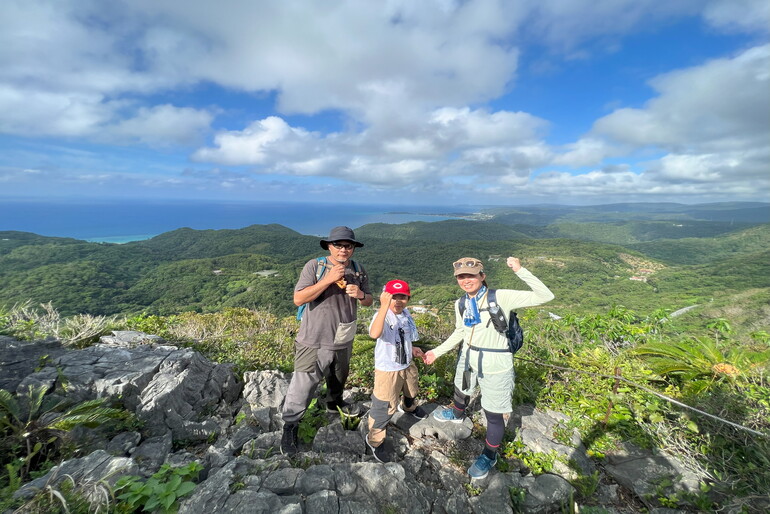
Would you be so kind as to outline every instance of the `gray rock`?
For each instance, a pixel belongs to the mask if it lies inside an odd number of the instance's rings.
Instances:
[[[319,428],[312,445],[313,451],[322,454],[336,453],[353,457],[359,457],[365,454],[365,443],[361,435],[358,431],[353,431],[345,430],[339,420],[336,420],[329,425]]]
[[[571,497],[574,493],[574,488],[564,479],[559,476],[550,474],[545,474],[535,477],[522,477],[520,483],[527,489],[527,494],[522,506],[524,512],[536,514],[541,513],[549,513],[562,512],[565,507],[570,511],[569,504]]]
[[[358,483],[355,476],[352,471],[351,466],[334,466],[334,481],[336,488],[336,492],[341,496],[351,496],[357,493],[358,489]]]
[[[55,340],[35,341],[19,341],[13,338],[5,336],[0,336],[0,375],[0,389],[4,389],[10,392],[18,391],[19,386],[25,378],[47,362],[52,361],[65,352],[60,342]]]
[[[146,422],[146,431],[152,434],[162,433],[170,429],[175,439],[194,441],[203,441],[219,431],[219,425],[212,419],[205,416],[205,411],[212,411],[221,400],[230,403],[236,400],[240,389],[236,382],[230,366],[216,365],[203,358],[200,354],[191,350],[180,350],[171,353],[161,364],[158,372],[140,395],[140,404],[137,410],[138,417]]]
[[[248,489],[238,491],[229,496],[220,510],[212,511],[218,513],[249,514],[253,513],[258,514],[272,514],[278,512],[282,512],[284,507],[281,500],[277,495],[264,491],[255,491]]]
[[[151,474],[158,470],[165,460],[167,455],[172,450],[172,436],[170,431],[163,435],[149,438],[141,443],[135,450],[133,454],[133,459]]]
[[[228,463],[223,467],[210,474],[206,480],[199,484],[190,496],[185,498],[180,502],[179,513],[182,514],[186,513],[193,514],[222,512],[227,501],[231,493],[230,487],[234,480],[235,474],[234,470],[239,461],[233,460]]]
[[[221,445],[224,449],[232,454],[237,449],[241,449],[246,443],[259,436],[257,430],[253,427],[247,424],[242,424],[237,427],[234,433],[227,438],[225,438]]]
[[[139,471],[137,464],[130,458],[113,456],[102,450],[98,450],[85,457],[68,460],[53,468],[45,475],[25,484],[14,493],[12,497],[28,499],[32,497],[45,487],[58,488],[63,481],[71,478],[77,485],[82,487],[84,495],[90,500],[98,501],[103,492],[97,486],[100,481],[105,481],[108,487],[113,488],[118,479],[125,475],[137,475]]]
[[[492,514],[513,513],[511,502],[510,487],[518,487],[520,482],[521,477],[517,474],[508,474],[491,472],[485,489],[481,494],[470,499],[470,504],[475,514]]]
[[[494,470],[484,479],[470,484],[479,494],[468,497],[467,455],[479,452],[484,442],[471,437],[472,419],[458,425],[396,413],[386,439],[395,462],[383,464],[364,454],[365,419],[357,431],[345,431],[336,415],[329,415],[330,424],[320,428],[312,444],[302,444],[302,453],[291,459],[279,454],[282,421],[279,410],[291,375],[273,371],[248,373],[245,386],[239,385],[230,367],[211,363],[194,351],[153,343],[136,343],[136,335],[120,334],[118,346],[97,345],[83,350],[66,350],[55,358],[55,365],[14,378],[17,388],[35,383],[59,387],[50,394],[63,397],[59,372],[68,378],[67,398],[77,401],[105,396],[118,398],[144,421],[144,442],[138,433],[124,433],[109,440],[88,430],[73,430],[69,434],[81,448],[99,444],[117,456],[98,450],[85,457],[63,463],[45,477],[27,484],[17,493],[27,498],[46,484],[55,484],[64,475],[75,475],[85,483],[124,473],[149,475],[164,462],[177,467],[201,459],[205,467],[195,490],[181,501],[179,512],[195,513],[234,512],[429,512],[441,513],[470,512],[483,513],[520,511],[555,514],[569,507],[572,486],[565,480],[574,472],[557,466],[553,473],[534,477]],[[697,490],[697,478],[670,456],[627,446],[625,451],[608,454],[606,466],[620,485],[600,486],[594,501],[614,512],[620,496],[628,496],[627,487],[643,498],[666,476],[678,476],[676,487]],[[572,459],[586,476],[596,470],[576,432],[566,430],[568,418],[558,413],[519,406],[509,420],[528,451],[556,452],[564,459]],[[0,359],[17,351],[7,339],[0,338]],[[525,497],[514,505],[511,489],[525,491]],[[237,411],[247,415],[237,426],[232,425]],[[7,364],[0,360],[0,377],[6,377]],[[363,393],[346,391],[349,402]],[[486,420],[477,411],[475,421],[484,425]],[[174,446],[187,446],[187,450],[171,453]],[[431,413],[438,406],[429,404],[422,407]],[[215,437],[215,444],[195,444]]]
[[[294,491],[297,480],[305,473],[302,469],[294,468],[284,468],[266,472],[263,477],[262,487],[276,494],[288,494]]]
[[[111,336],[100,336],[100,343],[107,346],[123,348],[132,348],[142,344],[163,344],[167,343],[164,339],[156,335],[151,335],[137,331],[113,331]]]
[[[324,464],[311,466],[304,473],[297,478],[295,492],[305,496],[309,496],[317,492],[325,490],[335,491],[336,489],[334,477],[336,477],[331,466]]]
[[[231,451],[228,451],[227,449],[209,445],[204,456],[204,465],[208,468],[221,468],[234,458]]]
[[[243,397],[253,410],[263,407],[279,408],[282,404],[287,391],[291,375],[275,371],[258,371],[244,374],[244,380]]]
[[[400,417],[398,422],[409,423],[409,435],[414,438],[429,437],[437,439],[441,441],[460,440],[470,437],[472,431],[473,423],[469,416],[462,423],[446,422],[441,422],[433,418],[433,411],[438,408],[444,408],[435,404],[427,404],[422,406],[425,411],[429,414],[425,420],[417,421],[407,420],[407,416]]]
[[[248,458],[264,457],[270,454],[274,454],[280,452],[280,446],[281,432],[271,432],[269,433],[261,434],[247,442],[241,447],[241,454],[250,457]]]
[[[451,514],[465,512],[473,512],[471,503],[465,490],[461,488],[451,491],[447,496],[437,498],[434,502],[432,512]]]
[[[305,502],[306,512],[324,514],[336,514],[341,511],[339,499],[334,491],[325,490],[314,493],[307,498]]]
[[[569,418],[560,413],[549,411],[545,412],[529,406],[518,406],[514,411],[511,418],[511,424],[519,428],[518,437],[531,451],[549,454],[554,453],[561,457],[554,462],[555,472],[570,479],[578,478],[579,473],[564,462],[571,462],[580,469],[580,474],[591,475],[596,471],[596,467],[588,457],[577,430],[566,428]],[[556,440],[554,434],[561,432],[563,437],[569,437],[569,442]]]
[[[680,491],[699,492],[699,477],[688,469],[676,458],[664,452],[658,452],[654,453],[637,447],[630,443],[622,443],[623,451],[606,453],[607,462],[604,466],[605,471],[610,475],[620,484],[630,489],[649,507],[658,507],[656,499],[660,484],[665,483],[672,484],[663,491],[670,494]]]
[[[106,448],[106,451],[112,455],[119,456],[125,456],[133,453],[141,440],[141,435],[137,432],[123,432],[111,439]]]

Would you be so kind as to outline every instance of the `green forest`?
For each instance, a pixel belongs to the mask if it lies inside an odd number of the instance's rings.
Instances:
[[[662,506],[692,511],[761,512],[770,507],[766,486],[770,478],[770,225],[767,210],[724,204],[678,209],[672,207],[642,214],[631,204],[612,208],[495,210],[484,220],[457,220],[356,226],[356,237],[365,244],[353,257],[366,268],[374,295],[386,281],[399,277],[412,285],[411,304],[424,306],[427,312],[415,316],[426,349],[438,344],[452,332],[452,302],[461,294],[451,273],[452,261],[470,255],[484,260],[489,287],[518,289],[524,285],[505,265],[506,256],[515,256],[553,291],[556,298],[548,304],[519,313],[525,330],[525,346],[516,356],[515,404],[532,404],[567,414],[598,463],[605,452],[624,441],[672,452],[696,468],[703,479],[700,494],[681,495],[661,486],[656,501]],[[235,230],[175,230],[144,241],[117,245],[9,231],[0,232],[0,333],[27,340],[52,336],[75,348],[90,345],[110,329],[142,330],[196,349],[215,361],[232,363],[239,373],[257,369],[292,370],[292,343],[298,327],[291,293],[304,262],[324,254],[317,239],[278,225],[255,225]],[[418,362],[423,400],[446,403],[451,398],[454,356],[448,354],[429,367]],[[361,308],[349,385],[372,388],[373,343],[365,330],[373,310]],[[548,472],[546,456],[523,454],[511,433],[501,450],[500,470],[512,459],[523,460],[541,472]],[[676,405],[665,397],[731,422],[731,426]],[[617,386],[619,376],[642,387]],[[591,505],[590,486],[581,501]],[[0,475],[0,489],[11,479]],[[597,477],[583,477],[588,485]]]

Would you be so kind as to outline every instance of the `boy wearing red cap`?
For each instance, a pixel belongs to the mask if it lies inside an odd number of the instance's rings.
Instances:
[[[370,337],[377,339],[375,350],[375,370],[374,387],[368,425],[369,431],[365,441],[376,459],[381,462],[386,462],[390,459],[385,453],[383,445],[386,435],[386,428],[393,414],[398,410],[419,419],[426,419],[427,413],[414,403],[419,384],[417,367],[412,360],[413,357],[423,357],[423,351],[411,344],[419,338],[416,327],[407,307],[410,296],[409,284],[401,280],[392,280],[385,285],[380,297],[380,307],[370,324],[369,331]],[[403,391],[403,405],[399,398]]]

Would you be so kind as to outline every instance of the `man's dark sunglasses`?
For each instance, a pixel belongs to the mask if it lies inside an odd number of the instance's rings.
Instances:
[[[350,250],[354,248],[354,244],[345,242],[331,242],[332,246],[333,246],[338,249],[343,249]]]

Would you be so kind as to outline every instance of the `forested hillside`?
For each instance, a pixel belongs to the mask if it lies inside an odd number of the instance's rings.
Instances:
[[[589,312],[619,304],[641,311],[656,308],[676,309],[717,295],[770,286],[767,249],[770,245],[770,224],[752,226],[715,236],[703,226],[705,236],[622,245],[597,242],[602,239],[636,241],[662,234],[649,229],[665,222],[559,223],[548,226],[509,226],[487,221],[451,220],[431,223],[417,222],[398,225],[374,224],[357,228],[357,237],[366,243],[354,256],[367,269],[374,290],[395,276],[413,283],[414,299],[439,306],[458,295],[450,271],[451,262],[460,256],[475,255],[486,261],[490,284],[499,287],[519,287],[519,280],[505,268],[503,256],[516,255],[555,292],[557,299],[549,307],[565,313],[576,309]],[[119,245],[46,237],[20,232],[0,232],[0,304],[10,305],[21,302],[52,303],[65,314],[83,313],[100,314],[167,314],[185,311],[212,312],[227,307],[261,308],[283,315],[295,310],[291,300],[293,286],[304,261],[324,253],[316,237],[306,236],[279,225],[256,225],[236,230],[195,230],[183,228],[147,240]],[[641,226],[647,227],[647,236],[639,237]],[[563,237],[571,231],[576,237]]]
[[[606,207],[607,222],[577,220],[601,215],[601,209],[556,213],[555,209],[532,210],[518,217],[551,217],[546,224],[505,224],[498,221],[460,220],[395,225],[375,224],[356,227],[356,236],[366,244],[353,257],[367,268],[375,295],[388,279],[403,278],[412,284],[412,303],[431,307],[426,313],[413,312],[425,347],[441,344],[455,327],[451,303],[461,294],[451,273],[451,262],[462,256],[483,258],[491,288],[521,288],[522,282],[505,266],[505,256],[515,255],[551,288],[557,298],[545,305],[520,311],[526,342],[516,359],[514,403],[565,414],[570,424],[554,429],[554,440],[570,439],[569,431],[577,429],[591,459],[606,466],[611,452],[626,451],[625,443],[674,455],[699,472],[698,490],[680,491],[677,477],[658,485],[647,501],[689,512],[766,512],[768,504],[768,365],[770,354],[770,224],[749,220],[742,225],[721,220],[688,219],[679,205],[662,204],[642,217],[633,205]],[[109,331],[139,330],[200,351],[210,359],[232,365],[240,374],[260,369],[290,371],[297,326],[291,292],[305,260],[324,254],[318,240],[278,225],[255,225],[236,230],[175,230],[144,241],[125,244],[103,244],[17,232],[0,232],[0,335],[29,340],[54,337],[73,347],[87,346]],[[442,404],[451,401],[455,357],[449,353],[429,367],[418,361],[421,399]],[[365,330],[374,308],[361,308],[348,384],[368,393],[372,389],[373,344]],[[510,432],[500,450],[499,472],[521,462],[532,475],[548,473],[558,465],[551,453],[530,450]],[[587,512],[592,507],[601,474],[579,475],[573,483]],[[0,476],[0,502],[15,470],[7,461]],[[305,433],[316,434],[316,416],[306,416]],[[736,215],[725,206],[715,217]],[[685,228],[689,236],[678,237],[680,228]]]

